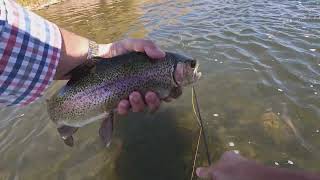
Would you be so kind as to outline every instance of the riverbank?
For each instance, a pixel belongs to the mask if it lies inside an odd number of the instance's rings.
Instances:
[[[33,10],[37,10],[49,7],[51,5],[56,4],[63,1],[64,0],[18,0],[19,3],[28,9]]]

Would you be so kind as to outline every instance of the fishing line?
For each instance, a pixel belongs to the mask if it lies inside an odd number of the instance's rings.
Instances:
[[[192,86],[192,103],[193,111],[195,115],[199,125],[200,129],[196,150],[194,157],[194,159],[192,171],[191,180],[192,180],[194,175],[195,165],[199,148],[201,136],[203,136],[203,139],[206,151],[207,159],[209,166],[211,165],[211,161],[209,151],[208,145],[206,137],[206,134],[203,127],[203,123],[202,118],[200,112],[198,101],[196,93],[194,86]]]
[[[194,176],[194,174],[197,158],[198,153],[201,137],[202,131],[201,127],[199,133],[199,134],[197,142],[196,151],[194,155],[194,159],[193,163],[192,172],[190,180],[193,180]]]

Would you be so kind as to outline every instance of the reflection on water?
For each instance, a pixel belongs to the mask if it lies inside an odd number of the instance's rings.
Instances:
[[[179,0],[158,1],[146,0],[116,0],[87,0],[79,1],[71,0],[38,12],[62,27],[101,42],[109,42],[128,37],[140,37],[150,38],[157,42],[163,49],[185,53],[199,60],[203,77],[197,86],[200,105],[208,136],[210,151],[214,161],[226,150],[236,150],[249,157],[270,165],[319,171],[320,132],[320,1],[265,1]],[[66,147],[59,138],[55,128],[48,118],[43,100],[23,109],[2,109],[0,123],[0,177],[4,179],[125,179],[187,179],[190,175],[193,155],[198,132],[198,128],[191,110],[191,88],[186,88],[183,95],[179,100],[169,104],[163,104],[161,109],[155,114],[131,114],[127,117],[117,117],[114,145],[109,149],[103,149],[98,136],[99,123],[94,123],[80,129],[76,134],[74,148]],[[203,152],[199,158],[198,164],[205,163],[205,157]],[[49,94],[55,91],[62,83],[50,87]],[[283,111],[283,103],[286,104],[287,111]]]
[[[139,21],[143,11],[141,5],[143,1],[132,0],[126,1],[113,1],[103,0],[99,1],[95,0],[85,0],[81,1],[75,0],[65,1],[64,5],[57,5],[57,7],[47,9],[38,13],[45,16],[62,27],[79,34],[95,40],[101,43],[106,43],[114,41],[129,34],[134,37],[143,38],[147,32],[143,25],[143,22]],[[60,15],[56,15],[58,10]]]

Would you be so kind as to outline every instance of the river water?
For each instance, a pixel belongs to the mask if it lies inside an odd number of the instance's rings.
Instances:
[[[292,0],[276,1],[258,0],[254,1],[244,0],[171,0],[167,1],[147,0],[71,0],[36,12],[64,28],[102,43],[107,43],[129,37],[153,39],[162,49],[177,52],[192,56],[200,61],[200,68],[203,73],[203,77],[196,87],[209,144],[212,160],[217,161],[225,150],[236,150],[245,156],[256,160],[267,165],[314,171],[320,171],[320,1],[314,0],[296,1]],[[189,179],[195,147],[199,131],[198,125],[192,112],[190,88],[186,88],[182,97],[170,104],[164,103],[159,111],[153,114],[145,113],[130,114],[126,117],[117,117],[113,145],[108,149],[102,147],[98,134],[99,122],[88,125],[77,132],[75,136],[75,145],[72,149],[64,145],[58,136],[55,127],[48,118],[44,99],[22,109],[9,108],[0,110],[0,179],[110,179],[118,180],[165,179]],[[197,165],[205,164],[205,151],[201,147]],[[59,81],[48,90],[49,94],[55,91],[62,85]]]

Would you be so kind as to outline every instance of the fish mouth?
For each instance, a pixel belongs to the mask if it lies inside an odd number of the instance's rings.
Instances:
[[[174,70],[173,75],[173,80],[176,86],[184,86],[192,84],[197,82],[200,78],[202,74],[203,73],[199,72],[199,65],[198,63],[196,64],[191,65],[191,64],[183,62],[179,62]],[[193,69],[192,67],[193,65]]]
[[[201,71],[200,73],[199,70],[199,63],[197,62],[193,71],[193,77],[192,77],[194,82],[198,81],[201,77],[202,75]]]

